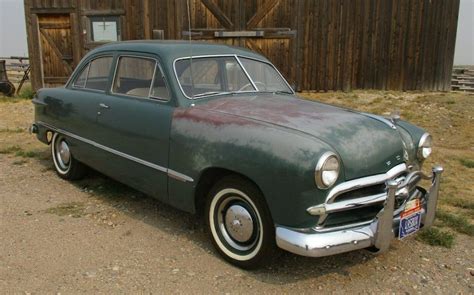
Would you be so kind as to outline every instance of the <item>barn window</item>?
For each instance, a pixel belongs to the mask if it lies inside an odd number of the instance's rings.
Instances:
[[[120,18],[117,16],[93,16],[95,17],[90,17],[91,25],[90,24],[91,30],[91,41],[96,42],[106,42],[119,41],[121,40],[120,35]]]

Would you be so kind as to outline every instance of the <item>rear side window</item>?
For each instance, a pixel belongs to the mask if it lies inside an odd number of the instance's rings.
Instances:
[[[90,63],[89,65],[88,63],[86,67],[84,67],[84,68],[79,76],[75,81],[74,84],[73,82],[74,87],[80,88],[84,88],[85,86],[86,81],[89,68]]]
[[[82,69],[82,71],[72,85],[77,88],[85,88],[98,90],[105,91],[107,86],[110,70],[112,63],[113,58],[108,56],[109,57],[101,57],[93,60]]]
[[[156,61],[152,59],[137,57],[122,56],[119,59],[113,86],[113,93],[131,95],[131,96],[144,97],[148,98],[151,93],[151,87],[156,66]]]
[[[98,58],[92,61],[91,61],[86,82],[85,87],[86,88],[105,91],[106,89],[113,58],[111,57],[101,57],[103,58]]]

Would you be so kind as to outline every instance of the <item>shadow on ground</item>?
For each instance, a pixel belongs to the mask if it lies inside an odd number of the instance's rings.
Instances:
[[[187,239],[216,256],[220,256],[214,249],[206,231],[204,221],[202,217],[183,212],[176,209],[112,179],[94,170],[90,169],[87,175],[83,180],[71,182],[70,183],[93,198],[106,204],[127,216],[143,222],[171,235],[183,237]],[[267,267],[252,271],[245,271],[245,274],[258,280],[269,284],[283,285],[296,282],[310,278],[315,278],[332,273],[347,276],[351,275],[347,269],[354,265],[366,263],[375,257],[367,251],[358,251],[322,258],[310,258],[295,255],[282,251]],[[50,157],[44,156],[36,160],[44,167],[43,171],[54,170]],[[223,259],[221,263],[226,263]],[[43,155],[47,154],[46,150]]]

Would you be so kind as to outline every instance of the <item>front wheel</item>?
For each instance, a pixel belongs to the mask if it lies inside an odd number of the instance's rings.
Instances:
[[[69,180],[74,180],[81,179],[85,175],[86,171],[85,165],[76,160],[73,156],[70,149],[69,144],[66,138],[58,133],[54,133],[51,143],[51,152],[54,166],[57,173],[61,178]]]
[[[213,186],[208,196],[206,211],[206,217],[212,242],[219,253],[228,261],[237,266],[248,269],[256,268],[268,262],[274,256],[276,247],[275,242],[275,232],[272,219],[262,194],[254,184],[244,179],[234,176],[224,178]]]

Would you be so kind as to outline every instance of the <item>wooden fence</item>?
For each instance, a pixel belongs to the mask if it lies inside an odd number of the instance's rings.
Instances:
[[[12,56],[10,57],[0,57],[0,60],[5,60],[6,62],[6,69],[9,81],[15,84],[16,84],[20,83],[25,73],[29,66],[29,61],[28,57],[16,57]]]

